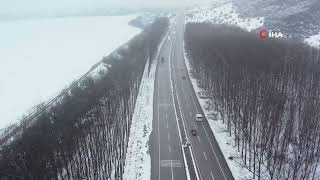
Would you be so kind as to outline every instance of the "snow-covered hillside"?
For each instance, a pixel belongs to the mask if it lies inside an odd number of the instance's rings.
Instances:
[[[283,0],[285,1],[271,0],[266,1],[264,0],[233,0],[234,4],[237,10],[242,16],[247,17],[261,17],[261,16],[265,18],[264,27],[268,29],[279,31],[285,34],[292,38],[305,41],[311,45],[319,48],[320,40],[314,37],[314,36],[320,33],[320,20],[319,22],[320,14],[320,0]]]
[[[311,36],[305,39],[305,42],[315,47],[316,47],[320,48],[320,31],[318,34]]]
[[[255,30],[259,30],[263,28],[274,31],[279,31],[287,37],[303,41],[315,47],[319,47],[320,43],[319,37],[320,29],[320,20],[319,22],[320,14],[320,1],[314,0],[304,0],[300,1],[292,0],[279,1],[275,0],[266,1],[260,0],[234,0],[232,1],[226,0],[214,1],[206,5],[196,6],[189,8],[187,15],[187,22],[208,22],[216,24],[229,24],[238,26],[249,31]]]
[[[137,28],[129,26],[128,22],[136,17],[136,15],[128,15],[126,16],[109,16],[61,18],[41,19],[10,21],[0,21],[0,74],[1,80],[0,97],[1,101],[0,106],[0,129],[14,122],[35,105],[57,95],[56,94],[73,81],[89,70],[90,67],[97,62],[141,31]]]
[[[228,24],[238,26],[249,31],[256,29],[263,26],[264,19],[263,17],[247,18],[243,18],[239,16],[239,13],[237,13],[233,4],[229,2],[224,2],[226,3],[218,3],[210,5],[204,6],[198,6],[191,8],[188,12],[186,22],[209,22],[215,24]]]

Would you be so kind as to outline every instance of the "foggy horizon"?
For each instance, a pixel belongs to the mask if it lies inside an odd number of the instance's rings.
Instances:
[[[68,14],[91,13],[112,10],[110,11],[121,9],[136,10],[146,8],[167,8],[180,6],[184,6],[189,4],[198,3],[205,3],[217,1],[215,0],[163,0],[155,2],[149,2],[145,0],[126,0],[121,2],[113,1],[95,0],[91,1],[85,0],[78,1],[74,0],[70,0],[66,1],[60,0],[55,1],[49,0],[32,0],[28,1],[8,0],[3,0],[0,4],[0,16],[10,16],[33,15],[51,15]]]

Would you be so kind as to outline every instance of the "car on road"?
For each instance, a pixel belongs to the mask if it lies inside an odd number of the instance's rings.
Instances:
[[[198,122],[202,122],[203,117],[202,114],[196,114],[196,121]]]
[[[194,136],[198,135],[197,134],[197,130],[195,129],[191,129],[191,134]]]

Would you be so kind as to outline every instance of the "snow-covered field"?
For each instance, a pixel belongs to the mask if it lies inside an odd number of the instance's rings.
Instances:
[[[264,18],[262,17],[250,18],[241,18],[237,12],[236,12],[235,8],[232,3],[228,2],[224,2],[226,3],[218,3],[214,5],[198,6],[191,8],[188,12],[187,19],[186,17],[186,22],[209,22],[215,24],[228,24],[238,26],[249,31],[262,27],[264,22]]]
[[[128,15],[126,16],[102,16],[80,17],[56,18],[24,20],[10,21],[0,21],[0,81],[0,114],[1,118],[0,123],[0,129],[12,123],[16,122],[24,114],[31,110],[31,108],[39,103],[55,96],[61,90],[73,81],[89,70],[91,66],[97,62],[141,31],[140,29],[129,26],[127,23],[138,15]]]

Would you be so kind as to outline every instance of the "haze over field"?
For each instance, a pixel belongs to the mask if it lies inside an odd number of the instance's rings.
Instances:
[[[0,98],[0,113],[1,117],[0,122],[0,129],[20,118],[31,107],[52,97],[74,80],[78,78],[90,69],[90,67],[114,50],[137,34],[140,30],[128,25],[129,21],[136,17],[136,15],[128,16],[111,16],[60,18],[41,19],[36,20],[0,21],[0,75],[1,79]]]
[[[107,11],[114,11],[120,8],[129,9],[137,9],[151,7],[165,7],[182,5],[186,5],[195,2],[213,2],[209,0],[164,0],[158,1],[136,0],[129,0],[119,1],[113,0],[109,1],[103,0],[66,0],[55,0],[57,1],[49,0],[31,0],[27,1],[13,0],[3,0],[0,4],[0,20],[2,16],[13,16],[30,15],[34,16],[41,15],[46,15],[80,14],[101,13]]]

